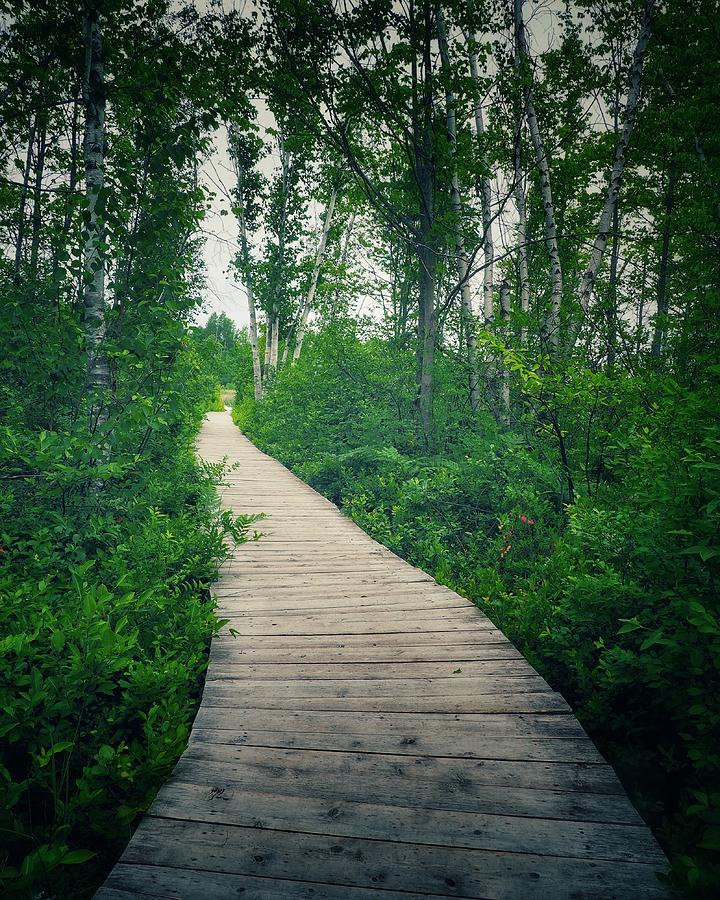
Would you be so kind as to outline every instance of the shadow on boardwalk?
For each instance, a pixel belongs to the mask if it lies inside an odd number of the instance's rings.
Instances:
[[[97,897],[101,900],[123,900],[138,896],[208,900],[233,897],[344,900],[435,897],[635,900],[667,896],[657,877],[667,861],[615,777],[566,705],[476,607],[392,554],[341,515],[335,507],[245,440],[225,413],[210,413],[200,436],[199,453],[208,460],[240,461],[222,494],[225,503],[238,512],[266,511],[265,539],[239,548],[216,584],[221,614],[241,636],[221,635],[214,640],[205,691],[188,748]]]

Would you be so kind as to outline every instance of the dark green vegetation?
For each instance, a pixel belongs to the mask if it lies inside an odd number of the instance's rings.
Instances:
[[[0,230],[6,253],[0,261],[0,893],[4,897],[86,897],[93,893],[185,745],[202,686],[210,637],[218,627],[209,590],[228,538],[245,539],[246,523],[218,510],[215,487],[223,472],[196,463],[191,444],[217,382],[212,366],[213,344],[192,338],[188,326],[200,303],[199,225],[207,198],[196,174],[218,99],[208,106],[209,80],[192,78],[203,66],[216,23],[187,10],[173,18],[159,5],[105,4],[99,20],[94,3],[16,3],[0,37],[0,152],[6,177],[0,180]],[[90,74],[85,68],[88,31],[99,23],[105,34],[100,55],[94,46]],[[89,132],[91,104],[105,107],[99,142]],[[95,351],[91,304],[99,300],[103,333]],[[105,181],[100,186],[84,177],[98,163]],[[100,62],[112,78],[104,82]]]

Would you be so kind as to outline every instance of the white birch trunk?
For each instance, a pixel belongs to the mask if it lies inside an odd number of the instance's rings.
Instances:
[[[469,390],[471,407],[474,412],[480,407],[480,393],[477,369],[477,345],[468,272],[469,264],[462,231],[462,205],[456,161],[457,129],[455,97],[450,85],[451,70],[447,37],[442,7],[438,5],[436,9],[437,26],[442,68],[447,82],[445,90],[446,102],[446,116],[448,140],[452,156],[451,189],[451,206],[453,217],[456,269],[461,290],[461,307],[465,336],[469,378]]]
[[[500,309],[503,326],[503,340],[507,343],[509,336],[509,323],[511,312],[511,288],[510,283],[507,278],[504,278],[500,286]],[[508,421],[510,408],[510,386],[509,371],[504,361],[501,363],[500,390],[500,405],[504,421]]]
[[[529,312],[530,300],[530,283],[528,259],[527,234],[527,219],[525,181],[522,164],[521,143],[523,119],[522,114],[518,105],[515,138],[513,152],[513,191],[517,214],[517,224],[516,228],[517,242],[517,261],[520,307],[523,317],[520,334],[520,347],[526,347],[528,342],[528,326],[526,320]],[[517,53],[515,58],[516,68],[518,63]]]
[[[489,162],[483,146],[483,140],[485,131],[482,107],[479,95],[480,81],[477,55],[470,45],[466,34],[465,38],[468,48],[470,74],[478,89],[473,108],[476,139],[480,147],[483,172],[480,181],[480,194],[483,229],[484,268],[483,273],[483,311],[485,327],[491,328],[494,317],[493,303],[494,299],[493,285],[494,277],[494,244],[492,210],[491,206],[492,196]]]
[[[646,0],[644,8],[642,23],[630,70],[629,87],[625,109],[621,134],[616,149],[604,206],[599,219],[596,237],[588,265],[581,278],[578,290],[578,298],[583,314],[588,311],[594,286],[611,231],[613,216],[616,208],[630,140],[634,129],[640,93],[643,64],[652,28],[652,19],[657,0]]]
[[[15,281],[19,279],[22,263],[26,221],[26,208],[32,161],[37,122],[37,113],[33,120],[28,138],[27,151],[24,167],[19,209],[18,228],[15,246],[14,267]]]
[[[560,330],[560,319],[563,288],[563,277],[557,237],[557,231],[549,165],[532,98],[532,90],[529,86],[524,88],[525,115],[530,133],[540,180],[540,186],[545,222],[545,241],[551,269],[551,298],[550,307],[544,321],[541,336],[551,353],[556,352],[559,346]],[[523,16],[523,0],[514,0],[514,21],[516,50],[519,65],[530,59]]]
[[[272,336],[270,352],[269,369],[272,374],[277,370],[278,364],[279,336],[279,322],[277,316],[274,316],[272,323]]]
[[[266,333],[263,366],[263,370],[265,374],[265,383],[267,383],[269,373],[272,336],[272,319],[270,315],[266,313]]]
[[[265,384],[268,385],[273,379],[278,367],[279,333],[278,300],[277,296],[280,280],[283,276],[285,252],[285,234],[287,210],[293,165],[291,154],[286,148],[283,136],[281,132],[278,136],[278,146],[281,158],[282,176],[282,210],[278,230],[278,250],[276,266],[274,274],[271,298],[271,307],[268,317],[269,336],[266,348]]]
[[[237,147],[237,142],[231,129],[228,128],[230,149],[233,156],[236,174],[238,202],[236,215],[238,220],[244,283],[246,291],[249,317],[249,335],[251,346],[253,366],[254,395],[256,400],[261,400],[263,391],[262,374],[259,351],[257,318],[250,267],[250,257],[244,206],[244,175],[238,150],[233,153],[233,147]]]
[[[103,395],[109,386],[110,378],[108,360],[104,350],[106,301],[104,259],[100,247],[103,237],[103,231],[98,219],[97,205],[104,181],[105,93],[101,33],[97,3],[88,2],[85,13],[86,66],[84,89],[85,112],[84,135],[84,154],[87,212],[86,239],[83,256],[85,279],[83,295],[85,340],[87,355],[87,384],[91,397],[90,426],[92,431],[108,417]]]
[[[334,186],[326,211],[321,235],[316,253],[315,263],[309,287],[303,305],[299,320],[293,356],[293,365],[299,359],[302,349],[308,318],[316,292],[326,248],[327,240],[334,212],[337,194],[337,190]]]

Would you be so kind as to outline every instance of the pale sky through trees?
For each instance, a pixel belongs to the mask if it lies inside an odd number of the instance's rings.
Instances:
[[[247,297],[242,283],[234,273],[231,261],[238,249],[238,224],[230,209],[229,195],[234,183],[234,173],[228,150],[227,135],[224,127],[214,134],[214,150],[201,168],[202,181],[215,195],[210,201],[208,213],[203,223],[203,258],[207,273],[205,303],[197,321],[204,323],[212,312],[224,313],[240,327],[248,325]],[[561,5],[555,0],[533,5],[527,24],[531,30],[533,47],[541,52],[553,43],[555,32],[555,16]],[[501,243],[512,242],[512,235],[506,234],[508,224],[514,223],[514,211],[509,204],[498,219]],[[272,126],[272,117],[261,100],[255,103],[258,110],[257,124],[263,127]],[[239,8],[249,12],[254,6],[245,0],[224,0],[223,5],[227,10]],[[260,164],[266,175],[272,174],[275,158],[272,152]],[[314,218],[314,230],[318,228],[322,209],[312,203],[307,213]],[[200,10],[207,6],[205,0],[196,0]],[[473,285],[473,294],[477,304],[478,284]],[[371,302],[362,304],[366,313],[370,312]],[[494,185],[494,194],[507,186]],[[258,236],[253,236],[252,245],[257,248]]]

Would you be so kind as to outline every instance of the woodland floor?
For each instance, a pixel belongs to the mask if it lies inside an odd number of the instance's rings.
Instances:
[[[239,462],[225,482],[223,502],[239,513],[266,512],[262,540],[243,545],[224,567],[216,587],[220,615],[230,621],[212,644],[207,681],[189,746],[97,897],[106,900],[143,896],[207,900],[231,897],[354,900],[391,897],[542,898],[650,898],[667,896],[657,876],[667,861],[611,770],[563,701],[475,606],[371,539],[326,500],[241,436],[227,412],[209,413],[197,446],[205,460]]]

